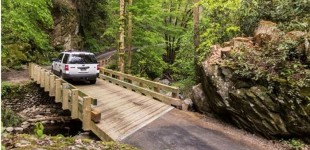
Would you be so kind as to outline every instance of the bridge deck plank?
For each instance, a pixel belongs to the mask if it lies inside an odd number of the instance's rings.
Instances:
[[[173,107],[167,105],[150,98],[118,86],[103,80],[97,80],[96,84],[91,86],[87,85],[77,85],[76,87],[83,92],[96,99],[97,99],[97,106],[93,107],[94,110],[101,112],[101,119],[100,123],[94,125],[97,127],[108,135],[114,140],[119,141],[130,135],[141,128],[173,109]]]

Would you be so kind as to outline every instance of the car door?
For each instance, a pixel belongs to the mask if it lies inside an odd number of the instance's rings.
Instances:
[[[68,61],[70,54],[64,54],[63,58],[61,62],[61,65],[58,67],[60,67],[60,71],[63,73],[65,73],[65,66],[68,62]],[[66,72],[67,75],[69,72]]]
[[[53,69],[59,73],[60,72],[60,68],[62,60],[64,53],[62,53],[56,58],[58,59],[54,62]]]

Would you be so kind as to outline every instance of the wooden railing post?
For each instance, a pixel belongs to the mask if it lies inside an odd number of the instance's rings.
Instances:
[[[91,99],[93,98],[89,97],[83,97],[83,130],[90,130],[91,116]]]
[[[49,75],[49,83],[50,81],[49,86],[50,84],[49,91],[49,96],[55,96],[55,76],[53,75]]]
[[[71,92],[72,96],[70,97],[72,97],[71,108],[71,118],[73,119],[77,119],[78,117],[78,111],[79,113],[78,108],[79,103],[78,100],[78,92],[80,92],[76,89],[72,89]]]
[[[36,72],[35,67],[35,65],[33,63],[32,67],[33,67],[32,71],[33,69],[32,76],[33,74],[33,79],[36,83],[36,77],[35,70]]]
[[[61,90],[62,92],[61,86],[62,80],[60,79],[56,79],[55,90],[55,101],[57,102],[61,102]]]
[[[45,72],[45,77],[44,81],[45,79],[44,91],[47,92],[50,90],[50,81],[49,72]]]
[[[36,70],[37,78],[37,83],[40,84],[41,80],[41,76],[40,67],[38,65]]]
[[[140,81],[138,86],[142,87],[143,89],[144,85],[142,82],[141,82]]]
[[[31,78],[34,79],[35,82],[35,72],[34,68],[35,66],[32,62],[31,64],[31,70],[32,74],[31,72]]]
[[[70,108],[68,106],[70,105],[68,103],[69,99],[69,84],[67,83],[63,83],[62,88],[62,93],[63,91],[62,98],[62,109],[66,110],[66,109]]]
[[[44,78],[45,75],[44,70],[42,67],[40,70],[40,79],[41,79],[40,83],[40,87],[43,88],[44,88],[44,82],[45,84],[44,80],[45,76]]]
[[[31,71],[32,67],[32,63],[29,63],[28,66],[28,72],[31,79],[32,77],[32,69]]]
[[[38,66],[34,65],[34,73],[33,71],[34,77],[34,81],[37,82],[37,67]]]
[[[173,98],[177,98],[178,94],[179,93],[174,93],[173,91],[172,96]]]
[[[153,87],[153,89],[154,91],[159,93],[161,91],[157,88],[159,87]]]

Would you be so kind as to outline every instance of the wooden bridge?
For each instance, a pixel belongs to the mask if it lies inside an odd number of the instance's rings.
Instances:
[[[187,109],[187,107],[177,96],[179,92],[178,88],[169,86],[118,72],[103,68],[100,69],[99,79],[95,85],[79,85],[75,86],[60,78],[44,68],[38,65],[31,63],[29,66],[29,76],[44,89],[44,91],[49,92],[49,96],[54,97],[56,102],[62,103],[62,108],[70,110],[72,119],[78,119],[82,121],[84,130],[89,130],[96,134],[101,139],[106,141],[109,140],[120,141],[127,137],[148,124],[171,110],[175,107],[181,109]],[[167,91],[172,96],[167,96]]]

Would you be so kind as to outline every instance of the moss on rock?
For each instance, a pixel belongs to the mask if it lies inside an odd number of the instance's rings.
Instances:
[[[264,21],[262,21],[257,31],[255,39],[251,37],[245,38],[235,38],[223,47],[213,45],[211,54],[203,64],[203,76],[202,85],[205,95],[205,102],[201,102],[197,105],[202,112],[206,108],[210,108],[212,112],[224,119],[227,119],[237,126],[252,132],[257,133],[269,138],[282,137],[299,137],[309,141],[310,133],[310,100],[309,96],[310,90],[310,69],[309,62],[305,59],[309,54],[306,53],[309,39],[309,33],[297,32],[298,31],[287,33],[288,36],[279,36],[286,35],[285,33],[277,29],[276,24]],[[291,35],[299,38],[286,38]],[[261,28],[262,32],[258,32]],[[208,105],[200,105],[206,103]]]

